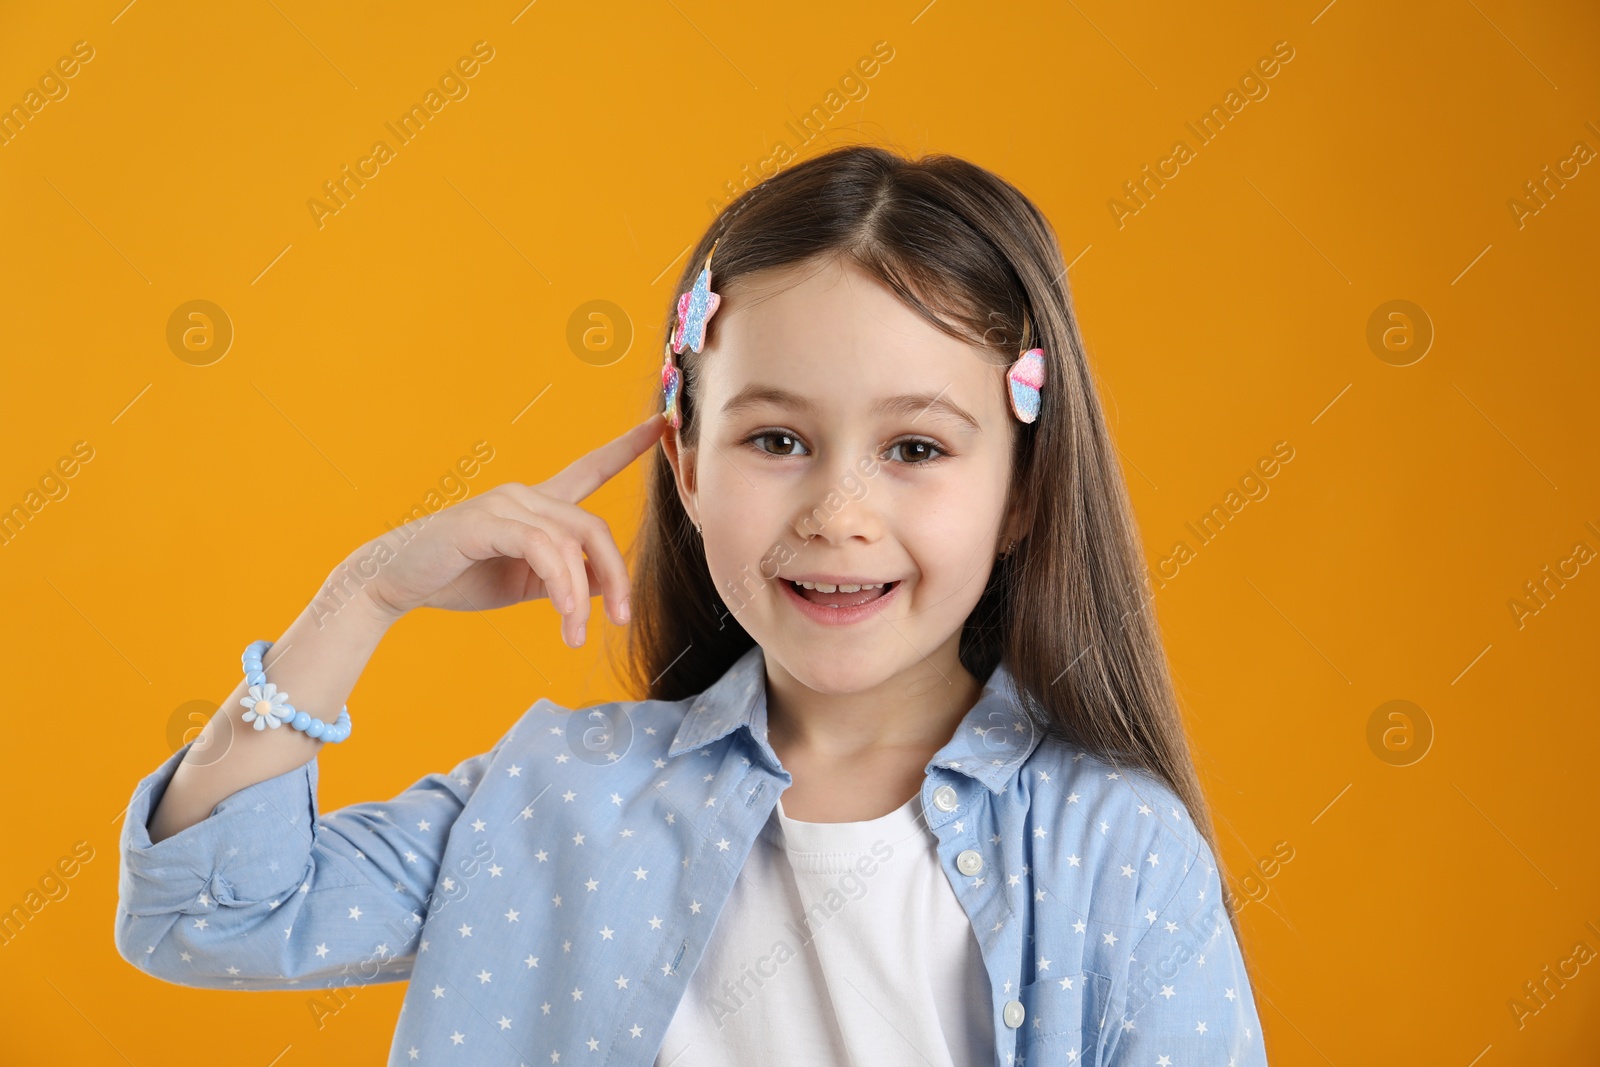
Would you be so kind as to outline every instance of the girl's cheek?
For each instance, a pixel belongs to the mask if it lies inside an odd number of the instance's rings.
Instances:
[[[998,525],[1000,502],[989,494],[975,487],[963,486],[929,486],[905,495],[904,517],[909,525],[925,533],[936,533],[941,540],[955,544],[977,539],[979,531],[990,525]]]
[[[771,522],[775,518],[781,522],[784,513],[799,506],[797,479],[758,464],[729,464],[720,470],[714,484],[706,487],[716,493],[725,504],[723,508],[736,522],[747,523]]]
[[[710,546],[734,569],[744,565],[754,568],[769,554],[774,543],[785,539],[787,498],[770,492],[764,492],[737,478],[733,482],[705,486],[702,498],[702,513]]]
[[[960,494],[923,501],[920,506],[907,513],[901,525],[907,539],[913,541],[912,552],[926,561],[924,566],[927,571],[937,572],[945,579],[960,583],[988,557],[1000,520],[1001,501],[987,501],[980,492],[964,496]]]

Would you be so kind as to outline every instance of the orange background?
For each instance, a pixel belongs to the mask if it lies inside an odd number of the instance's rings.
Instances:
[[[1600,167],[1591,161],[1520,220],[1507,203],[1582,143],[1600,151],[1600,15],[1583,3],[1253,4],[1231,8],[826,2],[766,11],[719,0],[455,5],[107,3],[9,6],[0,18],[0,105],[19,101],[81,39],[94,55],[0,152],[5,228],[0,264],[0,507],[20,503],[80,440],[94,455],[0,552],[8,768],[0,908],[10,910],[81,840],[94,856],[0,953],[0,1059],[9,1064],[203,1064],[221,1047],[242,1064],[375,1063],[387,1049],[403,987],[366,987],[318,1029],[308,994],[188,990],[147,979],[117,957],[112,938],[120,813],[137,781],[169,754],[187,705],[229,693],[245,643],[281,634],[337,561],[405,514],[481,439],[495,452],[471,486],[538,481],[641,419],[657,382],[660,323],[684,252],[736,184],[775,153],[860,140],[966,156],[1016,182],[1055,223],[1153,569],[1186,540],[1193,556],[1166,569],[1156,601],[1237,894],[1273,1064],[1542,1064],[1592,1059],[1600,1045],[1600,960],[1592,960],[1519,1023],[1508,1003],[1584,944],[1600,952],[1600,862],[1592,791],[1600,566],[1591,560],[1520,619],[1509,604],[1548,567],[1600,547],[1593,322]],[[357,745],[324,755],[323,808],[379,797],[485,749],[539,696],[576,706],[624,694],[598,642],[568,651],[546,604],[488,614],[417,613],[391,631],[351,699]],[[468,86],[320,229],[306,205],[480,39],[495,50]],[[223,308],[236,334],[223,359],[194,367],[168,346],[168,317],[195,298]],[[1282,40],[1294,54],[1209,145],[1187,130]],[[1294,454],[1209,544],[1188,530],[1281,440]],[[894,53],[805,147],[791,130],[882,40]],[[1120,225],[1108,203],[1183,138],[1195,155]],[[632,346],[568,343],[569,319],[589,300],[613,301]],[[586,502],[630,542],[641,503],[638,465]],[[1415,305],[1386,348],[1367,341],[1372,314],[1393,299]],[[1391,699],[1420,708],[1384,738],[1369,742],[1369,721]],[[1420,361],[1405,339],[1428,323],[1435,337]]]

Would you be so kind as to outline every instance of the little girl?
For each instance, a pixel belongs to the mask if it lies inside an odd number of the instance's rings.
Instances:
[[[660,413],[538,485],[504,484],[357,548],[279,640],[246,648],[243,680],[199,736],[137,785],[123,829],[116,944],[129,963],[172,983],[223,989],[314,988],[329,1013],[347,986],[410,979],[388,1063],[468,1065],[1029,1064],[1255,1067],[1266,1063],[1258,1014],[1155,623],[1133,518],[1070,302],[1061,252],[1046,219],[1015,187],[949,155],[911,161],[878,147],[847,147],[795,164],[742,195],[720,214],[689,258],[668,323]],[[344,703],[386,629],[413,607],[483,610],[549,597],[570,646],[582,645],[593,592],[614,624],[628,624],[631,678],[645,699],[571,710],[540,698],[489,751],[425,777],[393,799],[319,810],[317,750],[352,733]],[[659,442],[632,576],[605,523],[577,504]],[[430,744],[448,752],[448,712]]]

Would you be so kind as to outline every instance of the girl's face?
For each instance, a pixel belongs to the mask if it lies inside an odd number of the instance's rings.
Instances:
[[[685,508],[701,529],[710,573],[726,610],[761,645],[768,660],[816,692],[840,694],[869,690],[905,671],[930,665],[954,679],[960,630],[985,588],[997,555],[1020,530],[1003,528],[1015,426],[1006,398],[1003,367],[985,361],[983,352],[934,329],[875,279],[848,262],[830,259],[745,278],[725,292],[697,364],[697,447],[680,453],[676,431],[663,438]],[[895,583],[881,598],[855,610],[826,606],[872,595],[838,593],[806,604],[792,581]]]

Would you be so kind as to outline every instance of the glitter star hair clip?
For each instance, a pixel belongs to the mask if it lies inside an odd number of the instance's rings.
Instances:
[[[720,305],[722,296],[711,291],[711,262],[719,239],[712,247],[692,289],[680,295],[677,320],[665,349],[661,378],[664,398],[663,418],[675,429],[681,428],[682,422],[679,401],[683,379],[682,372],[673,359],[673,352],[681,353],[687,347],[697,354],[702,350],[705,342],[707,324]]]
[[[680,296],[678,307],[678,321],[672,336],[672,350],[681,354],[686,346],[698,353],[702,350],[705,340],[707,324],[720,305],[721,296],[711,291],[711,262],[718,242],[714,242],[703,267],[692,289]]]
[[[661,377],[665,405],[662,417],[675,429],[680,429],[682,425],[681,414],[678,403],[682,382],[682,374],[674,361],[670,341],[664,348],[664,361]]]

